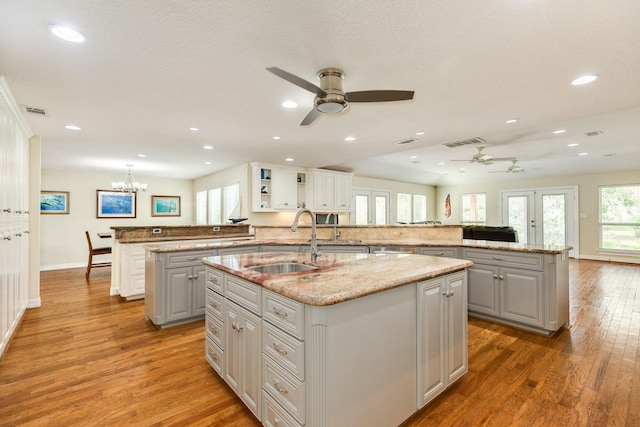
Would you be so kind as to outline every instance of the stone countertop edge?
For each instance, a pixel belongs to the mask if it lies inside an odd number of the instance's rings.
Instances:
[[[155,242],[165,242],[186,240],[221,239],[232,239],[243,238],[252,239],[256,236],[253,234],[228,234],[226,235],[217,236],[211,235],[204,235],[182,236],[158,237],[144,237],[134,238],[116,239],[117,242],[122,244],[135,243],[148,243],[152,244]]]
[[[475,248],[512,251],[516,252],[539,253],[558,254],[572,250],[571,246],[550,246],[503,242],[475,240],[447,241],[431,240],[433,241],[402,239],[404,240],[364,240],[358,243],[351,241],[342,242],[338,241],[318,241],[318,245],[321,251],[322,246],[381,246],[438,247],[452,247]],[[280,245],[284,246],[309,245],[308,239],[270,239],[256,240],[247,235],[245,240],[224,240],[217,242],[194,244],[173,245],[169,243],[165,245],[150,246],[146,248],[151,252],[159,253],[234,247],[261,245]],[[147,239],[140,242],[154,243]],[[229,236],[229,238],[236,238],[244,236]],[[177,240],[192,240],[196,238]]]
[[[274,292],[305,304],[315,306],[325,306],[332,305],[406,285],[430,279],[469,268],[474,263],[465,260],[409,254],[327,254],[322,256],[315,262],[310,262],[309,254],[297,254],[277,252],[216,256],[204,258],[202,263],[256,284]],[[252,266],[279,263],[294,262],[317,266],[319,269],[285,274],[263,274],[247,268]]]

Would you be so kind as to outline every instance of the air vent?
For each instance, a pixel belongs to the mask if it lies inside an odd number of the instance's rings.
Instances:
[[[586,135],[591,137],[595,136],[598,136],[603,134],[603,132],[598,130],[598,131],[587,132]]]
[[[40,108],[25,106],[23,106],[24,110],[28,113],[35,114],[43,116],[46,116],[46,110]]]
[[[470,138],[462,140],[446,143],[442,144],[450,148],[454,148],[469,145],[486,142],[483,138],[479,137],[473,137],[475,138]]]
[[[418,141],[418,140],[414,138],[410,138],[410,139],[403,140],[395,142],[394,144],[397,145],[402,145],[414,143]]]

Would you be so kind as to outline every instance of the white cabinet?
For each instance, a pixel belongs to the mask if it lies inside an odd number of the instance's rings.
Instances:
[[[252,163],[252,212],[266,212],[289,211],[296,210],[304,201],[304,186],[306,182],[305,172],[301,169],[278,165],[273,165],[261,163]]]
[[[467,336],[467,282],[466,271],[434,279],[417,284],[417,365],[418,387],[417,404],[419,408],[426,404],[468,371]]]
[[[311,209],[320,212],[346,212],[351,210],[352,174],[334,171],[316,169],[312,169],[308,174],[308,188],[309,193],[307,199],[309,200]]]
[[[475,263],[468,271],[469,275],[468,295],[470,313],[480,317],[484,317],[504,323],[547,334],[554,332],[569,322],[568,281],[568,262],[566,253],[560,254],[519,253],[515,252],[464,248],[462,257]]]
[[[183,319],[198,318],[203,317],[205,310],[205,291],[206,275],[204,266],[198,266],[196,267],[185,267],[168,269],[166,281],[166,323],[172,323]]]
[[[144,298],[145,290],[145,247],[149,243],[132,243],[123,244],[116,241],[113,245],[113,252],[112,256],[113,264],[111,280],[111,295],[119,295],[126,300],[130,300]]]

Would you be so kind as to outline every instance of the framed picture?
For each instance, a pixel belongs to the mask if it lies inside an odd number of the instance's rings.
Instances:
[[[40,210],[41,214],[69,214],[69,192],[61,191],[41,191],[40,198]]]
[[[181,216],[181,200],[180,196],[159,196],[151,195],[152,212],[152,216]]]
[[[117,192],[105,190],[97,190],[97,218],[136,218],[136,193],[121,192]]]

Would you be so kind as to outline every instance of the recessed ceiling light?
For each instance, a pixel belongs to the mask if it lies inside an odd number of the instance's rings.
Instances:
[[[589,154],[588,152],[583,152],[579,153],[579,156],[585,156]]]
[[[74,29],[60,25],[52,25],[48,27],[52,34],[62,39],[70,42],[79,43],[83,42],[85,39],[81,33]]]
[[[64,126],[66,129],[73,130],[81,130],[81,128],[77,126],[73,125],[66,125]]]
[[[188,129],[195,132],[199,131],[199,128],[195,127],[191,127]]]
[[[594,81],[598,78],[598,75],[592,74],[594,75],[586,75],[579,77],[575,79],[571,82],[571,85],[582,85],[590,83]]]
[[[279,140],[282,138],[278,136],[273,136],[272,139],[275,140]]]
[[[555,134],[561,134],[566,132],[566,130],[562,129],[558,129],[560,130],[556,130],[551,133]]]
[[[352,142],[350,141],[355,141],[356,139],[355,137],[349,136],[350,137],[346,137],[345,140],[345,141]]]
[[[442,166],[446,164],[444,162],[440,162],[439,161],[438,165]]]
[[[285,161],[290,162],[294,161],[294,159],[289,157],[290,158],[286,158]]]
[[[204,164],[209,165],[211,165],[213,163],[209,161],[205,161]]]
[[[420,136],[425,134],[425,132],[423,131],[418,131],[420,132],[416,132],[416,135]]]
[[[580,145],[577,143],[572,143],[568,144],[568,147],[574,147]]]
[[[508,124],[509,124],[517,122],[519,120],[516,118],[511,118],[513,119],[509,119],[504,122]]]
[[[145,158],[147,156],[144,154],[138,154],[137,156],[141,158]]]
[[[205,145],[201,148],[208,150],[213,150],[214,148],[213,146],[209,145]]]
[[[289,100],[282,102],[282,106],[285,108],[290,108],[288,109],[296,108],[298,105],[295,101]]]

